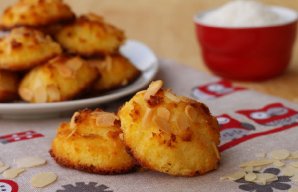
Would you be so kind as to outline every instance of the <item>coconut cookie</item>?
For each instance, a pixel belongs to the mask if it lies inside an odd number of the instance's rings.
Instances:
[[[0,18],[0,28],[5,29],[10,29],[16,27],[22,26],[33,27],[41,27],[52,24],[61,23],[73,20],[76,17],[68,5],[64,4],[62,0],[21,0],[5,10],[3,14]]]
[[[78,57],[62,56],[58,56],[45,64],[37,67],[33,69],[25,75],[20,84],[18,92],[23,100],[34,103],[55,102],[68,100],[73,99],[81,95],[95,82],[99,75],[97,71],[91,66],[86,63],[86,61]]]
[[[57,134],[52,143],[50,153],[57,163],[63,166],[89,172],[101,174],[117,174],[131,172],[135,166],[134,160],[126,151],[125,146],[121,138],[120,122],[115,114],[102,111],[98,109],[96,110],[83,110],[75,113],[69,123],[62,123],[58,130]]]
[[[131,100],[125,103],[118,113],[121,123],[121,128],[124,134],[124,140],[133,155],[142,166],[154,170],[172,175],[183,176],[193,176],[197,174],[203,174],[208,172],[217,168],[219,164],[220,157],[217,146],[219,143],[219,127],[216,118],[211,115],[208,108],[203,104],[194,100],[179,96],[174,95],[171,91],[162,89],[162,81],[156,81],[150,84],[149,88],[145,91],[138,92]]]
[[[96,67],[100,73],[101,74],[101,78],[99,78],[93,87],[93,91],[96,93],[100,93],[118,88],[123,87],[131,83],[137,79],[140,75],[141,73],[128,59],[123,56],[119,54],[115,54],[117,55],[108,56],[103,60],[98,59],[90,61],[92,65]]]
[[[46,35],[39,31],[27,28],[15,28],[11,32],[5,36],[0,38],[0,69],[15,71],[21,71],[30,69],[37,65],[38,65],[58,55],[62,52],[60,45],[52,40],[50,36]]]
[[[119,46],[124,42],[125,38],[123,31],[105,22],[102,17],[92,14],[88,14],[80,17],[72,24],[67,25],[62,28],[55,36],[57,41],[61,44],[64,49],[71,53],[76,54],[87,57],[99,55],[104,55],[114,53],[118,50]]]

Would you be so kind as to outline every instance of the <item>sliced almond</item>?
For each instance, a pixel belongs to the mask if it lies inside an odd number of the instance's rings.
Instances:
[[[112,61],[113,63],[112,58],[113,57],[107,56],[104,62],[103,63],[104,66],[103,66],[106,71],[110,72],[112,68]]]
[[[220,153],[219,153],[217,145],[213,142],[212,141],[212,146],[218,160],[219,158],[220,160]]]
[[[26,170],[23,168],[12,168],[10,169],[9,169],[3,172],[2,176],[6,179],[13,179],[15,178],[20,174]]]
[[[170,117],[170,112],[167,108],[163,107],[159,107],[157,110],[157,116],[161,117],[162,118],[167,121],[169,121]]]
[[[286,159],[290,156],[290,152],[287,150],[284,149],[280,150],[276,150],[271,152],[270,154],[273,159],[282,160]]]
[[[10,166],[8,165],[2,165],[4,166],[0,167],[0,173],[4,172],[5,170],[9,169]]]
[[[150,97],[155,95],[162,87],[163,86],[163,82],[160,80],[156,80],[158,81],[153,81],[149,86],[149,87],[146,92],[144,96],[144,98],[146,101],[150,100]]]
[[[39,157],[26,157],[22,158],[15,160],[15,162],[18,168],[28,168],[40,166],[46,164],[46,160]]]
[[[73,71],[75,72],[79,70],[82,66],[83,64],[82,60],[77,57],[75,58],[74,58],[70,60],[67,61],[65,65]]]
[[[266,185],[267,183],[265,179],[262,179],[258,178],[253,181],[253,182],[259,185]]]
[[[241,169],[242,168],[245,167],[249,167],[262,166],[271,164],[275,161],[274,160],[268,159],[259,159],[261,160],[256,160],[250,161],[240,164]]]
[[[31,101],[33,97],[33,93],[30,89],[26,88],[20,88],[20,94],[25,100],[30,101]]]
[[[294,161],[296,162],[292,162],[289,164],[293,167],[298,168],[298,161]]]
[[[49,99],[49,100],[54,101],[59,101],[61,99],[61,95],[59,90],[57,86],[53,85],[48,85],[47,87],[47,91]]]
[[[114,123],[117,118],[117,116],[112,113],[104,112],[97,112],[96,123],[97,126],[101,126],[105,127],[114,126]]]
[[[253,171],[260,171],[264,168],[261,166],[255,166],[257,167],[253,167]]]
[[[186,116],[190,119],[188,120],[195,121],[197,119],[198,115],[198,114],[195,108],[190,105],[187,105],[185,108],[185,112]]]
[[[136,95],[139,95],[147,93],[146,92],[146,90],[142,90],[136,93]]]
[[[40,188],[44,187],[51,184],[57,180],[57,175],[55,173],[51,172],[43,172],[45,173],[40,173],[35,175],[31,178],[30,182],[33,187]]]
[[[77,129],[77,125],[76,120],[79,115],[80,117],[80,113],[79,112],[75,112],[72,117],[70,121],[69,126],[72,131],[71,132],[67,137],[68,138],[69,138],[75,133]]]
[[[166,91],[165,93],[165,97],[174,102],[175,103],[179,103],[180,101],[179,97],[176,96],[169,91]]]
[[[257,175],[257,178],[255,180],[251,181],[260,185],[267,185],[265,184],[270,183],[279,179],[278,178],[276,175],[269,173],[260,173],[255,175]]]
[[[240,179],[244,177],[245,176],[245,172],[243,171],[238,171],[227,175],[223,177],[221,177],[221,180],[223,180],[227,179],[231,181],[239,180]]]
[[[281,169],[283,177],[284,176],[290,176],[290,177],[295,175],[297,171],[294,169],[296,168],[290,167],[289,166]]]
[[[248,173],[253,172],[254,171],[254,167],[250,166],[248,167],[244,167],[244,170]]]
[[[273,164],[275,167],[282,167],[286,164],[284,162],[280,161],[276,160],[278,161],[274,161]]]
[[[179,128],[179,129],[184,130],[186,130],[189,126],[190,128],[190,123],[186,116],[184,114],[180,114],[177,118],[177,124]]]
[[[72,69],[71,69],[65,65],[59,65],[58,69],[59,73],[62,77],[69,78],[71,78],[73,76],[73,72]]]
[[[47,101],[47,93],[44,87],[41,86],[37,88],[36,87],[34,95],[35,101],[35,102],[39,103],[43,103]]]
[[[169,122],[162,118],[158,116],[154,116],[152,120],[158,127],[158,128],[167,133],[171,133],[171,128]]]
[[[246,182],[247,181],[250,182],[254,181],[257,177],[258,176],[254,173],[250,172],[251,173],[247,173],[244,178]]]
[[[75,129],[76,127],[76,120],[79,115],[80,117],[80,113],[79,112],[75,112],[72,117],[70,121],[70,129]]]
[[[257,174],[258,179],[259,178],[263,178],[262,179],[266,180],[267,183],[270,182],[278,180],[277,176],[273,174],[269,173],[259,173],[261,174]]]
[[[153,110],[151,108],[147,108],[144,115],[142,122],[142,127],[146,127],[146,125],[147,125],[151,122],[153,114]]]

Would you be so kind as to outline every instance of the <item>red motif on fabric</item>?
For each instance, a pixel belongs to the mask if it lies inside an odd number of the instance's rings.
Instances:
[[[6,135],[0,136],[0,143],[5,144],[14,142],[27,140],[41,137],[43,137],[45,136],[41,134],[34,131],[26,131],[24,132],[20,132]]]
[[[18,187],[17,183],[11,180],[1,180],[0,178],[0,191],[3,192],[18,192]]]
[[[268,126],[283,126],[294,125],[298,125],[298,113],[297,111],[284,106],[283,104],[279,103],[274,103],[266,106],[260,109],[250,110],[240,110],[236,112],[240,114],[241,114],[261,125]]]
[[[256,127],[256,129],[253,129],[252,124],[240,122],[234,119],[227,115],[222,115],[217,117],[220,126],[221,132],[221,139],[222,141],[218,149],[222,152],[241,143],[260,136],[263,136],[272,134],[287,130],[298,126],[298,112],[295,110],[287,107],[280,103],[274,103],[265,106],[259,109],[245,110],[240,110],[236,112],[243,115],[261,125],[266,127]]]
[[[219,81],[200,86],[192,89],[192,96],[197,99],[202,100],[206,100],[215,99],[229,94],[233,93],[237,91],[245,90],[245,88],[233,86],[231,82],[229,81],[223,80],[221,80]]]

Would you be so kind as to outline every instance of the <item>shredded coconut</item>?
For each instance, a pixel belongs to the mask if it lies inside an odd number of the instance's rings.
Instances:
[[[282,23],[287,20],[283,16],[276,12],[269,6],[267,6],[257,1],[251,0],[234,0],[210,12],[202,17],[202,23],[209,25],[217,26],[234,27],[246,27],[263,26],[274,25]]]

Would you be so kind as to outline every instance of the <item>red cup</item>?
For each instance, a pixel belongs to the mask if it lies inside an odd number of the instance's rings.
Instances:
[[[285,14],[290,18],[284,23],[270,26],[258,27],[224,27],[212,26],[202,23],[201,18],[209,12],[198,14],[194,19],[197,38],[201,47],[202,55],[205,63],[212,72],[222,77],[236,80],[249,81],[254,81],[263,80],[277,76],[284,72],[290,62],[293,46],[295,40],[297,25],[297,14],[295,11],[281,7],[271,7],[280,14]]]

